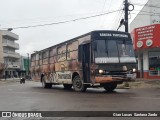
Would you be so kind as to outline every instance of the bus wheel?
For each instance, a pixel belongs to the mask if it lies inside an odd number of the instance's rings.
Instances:
[[[85,92],[87,88],[83,83],[79,76],[80,75],[76,75],[73,79],[73,87],[75,91],[81,92]]]
[[[108,84],[104,84],[103,87],[107,92],[112,92],[117,86],[117,84],[116,83],[112,84],[114,83],[106,83]]]
[[[46,88],[52,88],[52,83],[47,83],[46,82],[47,86]]]
[[[42,80],[42,87],[45,88],[52,88],[52,83],[46,83],[44,77]]]
[[[71,89],[72,88],[72,84],[63,84],[65,90],[66,89]]]

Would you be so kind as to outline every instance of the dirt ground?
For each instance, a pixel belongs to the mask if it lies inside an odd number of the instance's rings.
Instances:
[[[6,84],[10,83],[19,82],[19,79],[11,79],[3,80],[5,79],[0,79],[0,85]]]
[[[158,80],[146,80],[142,79],[144,80],[140,79],[137,79],[133,82],[128,82],[127,85],[125,81],[124,83],[120,85],[119,84],[117,88],[160,88],[160,80],[156,79]]]

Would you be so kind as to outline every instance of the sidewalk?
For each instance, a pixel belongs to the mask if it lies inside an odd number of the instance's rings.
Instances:
[[[0,81],[9,81],[16,80],[20,80],[20,78],[8,78],[6,79],[0,79]]]
[[[20,78],[7,78],[9,79],[4,80],[6,79],[0,79],[0,84],[10,83],[15,82],[19,82],[20,80]]]

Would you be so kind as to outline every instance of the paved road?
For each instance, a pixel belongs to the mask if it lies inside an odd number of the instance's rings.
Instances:
[[[106,93],[104,89],[100,88],[96,89],[89,89],[84,93],[79,92],[75,92],[72,90],[64,90],[62,86],[55,86],[54,85],[52,89],[46,89],[42,88],[40,83],[31,81],[27,81],[26,84],[20,84],[17,82],[11,82],[0,84],[0,111],[160,111],[160,89],[156,88],[131,89],[116,89],[114,92],[110,93]],[[146,120],[150,120],[152,118],[143,118]],[[123,120],[128,120],[128,118],[123,118]],[[66,119],[70,120],[70,118],[64,118]],[[97,118],[100,119],[105,119],[103,118]],[[78,119],[82,119],[80,118],[75,118]],[[116,119],[114,118],[109,118],[112,119]],[[93,118],[89,118],[87,119],[91,119]]]

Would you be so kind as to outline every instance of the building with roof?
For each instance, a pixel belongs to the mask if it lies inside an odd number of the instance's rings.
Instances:
[[[150,79],[160,78],[160,32],[159,34],[160,28],[160,17],[159,13],[160,9],[160,1],[158,0],[149,0],[146,4],[141,10],[132,22],[131,21],[130,27],[131,33],[133,37],[133,41],[136,55],[138,64],[138,77]]]
[[[0,51],[0,59],[1,63],[3,63],[4,64],[3,69],[1,73],[1,78],[2,76],[5,77],[18,77],[18,72],[20,69],[20,54],[15,51],[19,49],[19,44],[15,42],[19,39],[19,36],[12,32],[7,30],[0,30],[0,44],[1,42]]]

